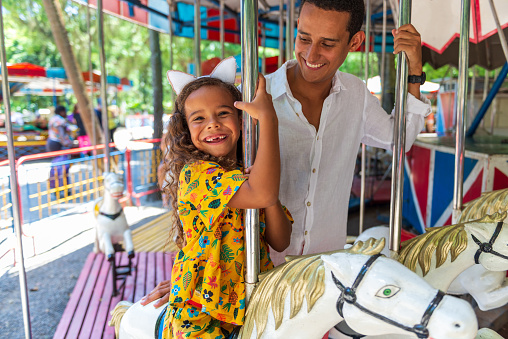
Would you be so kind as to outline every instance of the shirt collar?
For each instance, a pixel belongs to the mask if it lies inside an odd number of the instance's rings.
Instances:
[[[271,82],[271,93],[273,100],[284,94],[288,94],[292,92],[291,91],[287,79],[287,71],[288,69],[296,66],[297,61],[294,59],[292,59],[283,64],[273,75]],[[337,71],[332,80],[332,87],[330,91],[330,94],[339,92],[347,89],[341,80],[341,76],[342,72]]]

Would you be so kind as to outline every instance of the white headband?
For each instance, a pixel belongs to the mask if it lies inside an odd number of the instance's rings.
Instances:
[[[235,57],[228,57],[220,62],[214,69],[210,75],[199,77],[200,78],[207,77],[216,78],[221,80],[226,83],[234,84],[236,75],[236,71],[237,67]],[[189,74],[179,71],[169,70],[167,73],[168,80],[176,94],[179,95],[183,88],[189,83],[197,79],[199,79],[193,75]]]

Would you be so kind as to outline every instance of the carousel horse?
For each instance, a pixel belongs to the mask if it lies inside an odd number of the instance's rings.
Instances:
[[[96,203],[94,208],[96,221],[96,233],[95,252],[99,251],[104,252],[109,261],[114,261],[115,255],[115,247],[121,240],[124,243],[125,249],[128,254],[129,258],[134,258],[134,253],[131,232],[121,205],[118,200],[123,196],[124,185],[122,176],[116,173],[110,172],[104,172],[104,197]]]
[[[439,339],[474,338],[477,332],[477,320],[472,308],[466,301],[444,294],[431,286],[415,274],[395,261],[379,255],[385,240],[375,241],[371,239],[365,243],[359,242],[348,250],[298,257],[261,275],[247,308],[245,322],[240,332],[239,338],[260,339],[295,338],[320,339],[333,326],[343,319],[354,329],[369,334],[410,334],[414,337]],[[138,302],[133,305],[127,302],[120,302],[112,313],[111,326],[115,326],[116,338],[123,339],[135,338],[140,339],[158,337],[157,331],[165,308],[155,309],[152,305],[142,306]]]
[[[506,212],[508,208],[508,189],[485,193],[479,198],[468,203],[461,216],[457,225],[428,229],[426,233],[403,243],[399,260],[422,276],[435,287],[454,295],[471,294],[481,310],[486,311],[500,307],[508,303],[508,282],[506,278],[506,271],[508,267],[508,225],[502,226],[501,221],[506,221]],[[389,232],[388,227],[381,226],[371,228],[362,233],[357,239],[359,241],[370,238],[388,238]],[[390,257],[389,249],[385,248],[382,253]],[[495,214],[494,219],[489,222],[488,214]],[[451,258],[447,259],[448,250],[451,254]],[[419,267],[415,267],[418,260]],[[485,222],[481,222],[482,217]]]

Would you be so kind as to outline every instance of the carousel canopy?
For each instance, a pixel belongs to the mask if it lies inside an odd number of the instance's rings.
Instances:
[[[458,48],[461,0],[438,1],[434,0],[413,0],[411,21],[421,34],[424,50],[422,60],[437,68],[447,64],[458,65]],[[173,1],[170,8],[167,0],[103,0],[104,12],[167,34],[169,30],[168,16],[171,12],[173,24],[172,29],[176,36],[194,38],[194,1],[190,0]],[[505,61],[501,49],[495,25],[488,0],[471,0],[470,65],[478,65],[488,69],[494,69],[502,66]],[[259,40],[259,44],[267,47],[278,48],[279,31],[278,26],[281,13],[279,0],[260,0],[258,5],[260,32],[267,39]],[[219,0],[201,0],[200,16],[201,26],[200,35],[202,39],[220,41],[219,30],[220,25],[219,14]],[[225,8],[225,42],[240,43],[240,0],[224,0]],[[383,0],[371,0],[371,12],[372,32],[371,51],[382,52],[381,48],[382,16]],[[395,27],[393,17],[397,17],[398,7],[398,0],[389,0],[387,15],[387,53],[394,51],[391,30]],[[508,0],[493,0],[503,28],[508,28]],[[96,8],[97,0],[73,0],[76,2]],[[301,0],[295,0],[296,11],[297,13]],[[299,17],[296,12],[295,21]]]
[[[20,96],[24,95],[57,96],[73,93],[72,87],[69,83],[64,68],[54,67],[44,68],[44,67],[28,63],[12,64],[7,66],[10,86],[11,91],[11,95]],[[132,85],[132,81],[126,78],[122,78],[112,75],[107,76],[108,91],[127,91],[131,89]],[[97,71],[93,71],[93,81],[96,86],[100,84],[101,74]],[[86,83],[90,84],[90,73],[87,71],[82,73],[83,78]]]

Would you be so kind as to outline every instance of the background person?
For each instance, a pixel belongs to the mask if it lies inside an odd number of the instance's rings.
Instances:
[[[68,123],[66,119],[66,108],[62,106],[57,106],[55,109],[55,113],[53,117],[49,120],[48,125],[48,137],[46,145],[46,149],[48,152],[61,150],[65,147],[66,148],[71,147],[73,140],[71,134],[71,130]]]

